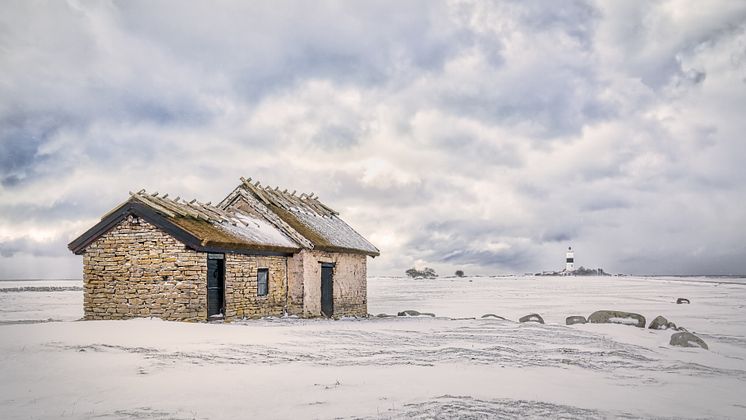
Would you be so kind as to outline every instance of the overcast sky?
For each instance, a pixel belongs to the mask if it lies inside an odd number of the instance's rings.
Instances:
[[[381,257],[369,262],[369,275],[401,274],[411,266],[432,266],[443,276],[461,268],[468,274],[520,273],[563,268],[566,246],[576,248],[576,264],[625,273],[746,274],[746,1],[589,1],[400,1],[341,2],[21,1],[0,3],[0,278],[81,278],[82,258],[71,254],[65,245],[96,222],[101,215],[141,188],[215,202],[235,188],[241,175],[285,188],[314,192],[381,250]]]

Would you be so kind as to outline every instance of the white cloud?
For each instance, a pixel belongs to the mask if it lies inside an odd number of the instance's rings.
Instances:
[[[572,242],[579,264],[619,271],[658,273],[745,272],[746,172],[743,168],[746,92],[746,6],[725,0],[701,9],[682,2],[567,2],[561,6],[542,2],[452,2],[370,3],[271,3],[69,2],[4,4],[0,18],[0,214],[1,266],[37,260],[32,276],[75,276],[77,257],[65,257],[64,243],[139,188],[217,202],[243,175],[299,191],[314,191],[382,249],[382,256],[371,263],[370,273],[399,274],[417,263],[448,272],[467,266],[469,274],[561,268],[564,248]],[[0,271],[0,276],[24,276],[22,269]]]

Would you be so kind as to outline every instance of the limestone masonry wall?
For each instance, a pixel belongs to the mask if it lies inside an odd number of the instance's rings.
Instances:
[[[157,317],[168,320],[201,321],[207,318],[206,296],[207,260],[205,254],[188,249],[179,241],[139,217],[130,215],[111,230],[89,245],[84,254],[84,309],[85,319],[123,319],[137,317]]]
[[[286,257],[254,256],[235,254],[225,254],[225,301],[226,305],[225,320],[231,320],[237,318],[256,318],[264,316],[280,316],[284,314],[285,306],[287,274],[286,267]],[[269,276],[268,281],[268,294],[264,296],[257,296],[257,272],[259,268],[267,268]]]
[[[335,254],[336,264],[334,271],[334,312],[335,316],[367,316],[367,256],[358,254]]]
[[[157,317],[168,320],[191,321],[204,321],[207,317],[207,254],[190,250],[182,243],[141,218],[130,215],[87,247],[84,254],[84,319],[124,319],[138,317]],[[365,255],[304,250],[292,257],[225,254],[225,320],[267,316],[281,316],[286,312],[303,316],[320,316],[321,262],[335,263],[333,278],[335,316],[367,316],[367,279]],[[257,272],[259,268],[267,268],[269,272],[269,287],[267,296],[257,296]]]
[[[321,316],[321,262],[335,263],[333,276],[334,316],[367,316],[367,268],[365,255],[346,253],[332,253],[320,251],[313,251],[301,250],[303,265],[304,316]]]
[[[287,310],[289,314],[300,316],[303,316],[304,282],[303,270],[304,256],[307,251],[301,251],[288,259],[288,271],[287,275],[288,279],[288,295]]]

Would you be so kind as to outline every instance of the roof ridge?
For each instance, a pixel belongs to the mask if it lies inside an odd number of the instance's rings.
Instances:
[[[247,178],[241,177],[242,186],[261,200],[264,204],[277,206],[289,210],[304,210],[323,217],[329,217],[338,216],[339,212],[324,204],[318,198],[314,192],[307,193],[303,193],[296,195],[297,190],[293,190],[290,194],[287,189],[280,191],[279,187],[272,187],[268,185],[262,186],[259,181],[252,182],[252,177]]]
[[[203,203],[194,198],[190,201],[183,200],[179,197],[174,199],[168,198],[168,194],[159,195],[158,192],[149,195],[144,189],[136,193],[130,192],[131,198],[136,200],[170,217],[186,217],[218,224],[223,223],[228,223],[235,226],[239,224],[248,226],[248,222],[238,217],[235,210],[231,209],[223,209],[210,203]]]
[[[274,212],[270,209],[268,205],[259,200],[256,195],[249,192],[244,188],[239,185],[219,204],[224,208],[230,208],[230,204],[238,197],[242,197],[246,200],[252,199],[258,202],[261,206],[254,206],[251,202],[247,202],[253,209],[259,213],[261,217],[274,225],[293,240],[307,248],[313,248],[313,243],[299,233]],[[237,213],[246,214],[239,209],[232,208]]]
[[[339,213],[319,200],[319,198],[314,192],[297,194],[296,190],[290,192],[286,189],[264,185],[258,181],[241,177],[241,183],[219,204],[224,208],[233,207],[238,199],[245,200],[250,207],[306,248],[338,252],[359,252],[375,257],[381,253],[377,248],[339,217]]]

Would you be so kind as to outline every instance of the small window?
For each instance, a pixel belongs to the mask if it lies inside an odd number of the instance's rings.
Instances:
[[[268,293],[268,283],[269,273],[267,268],[259,268],[257,274],[257,296],[266,296]]]

